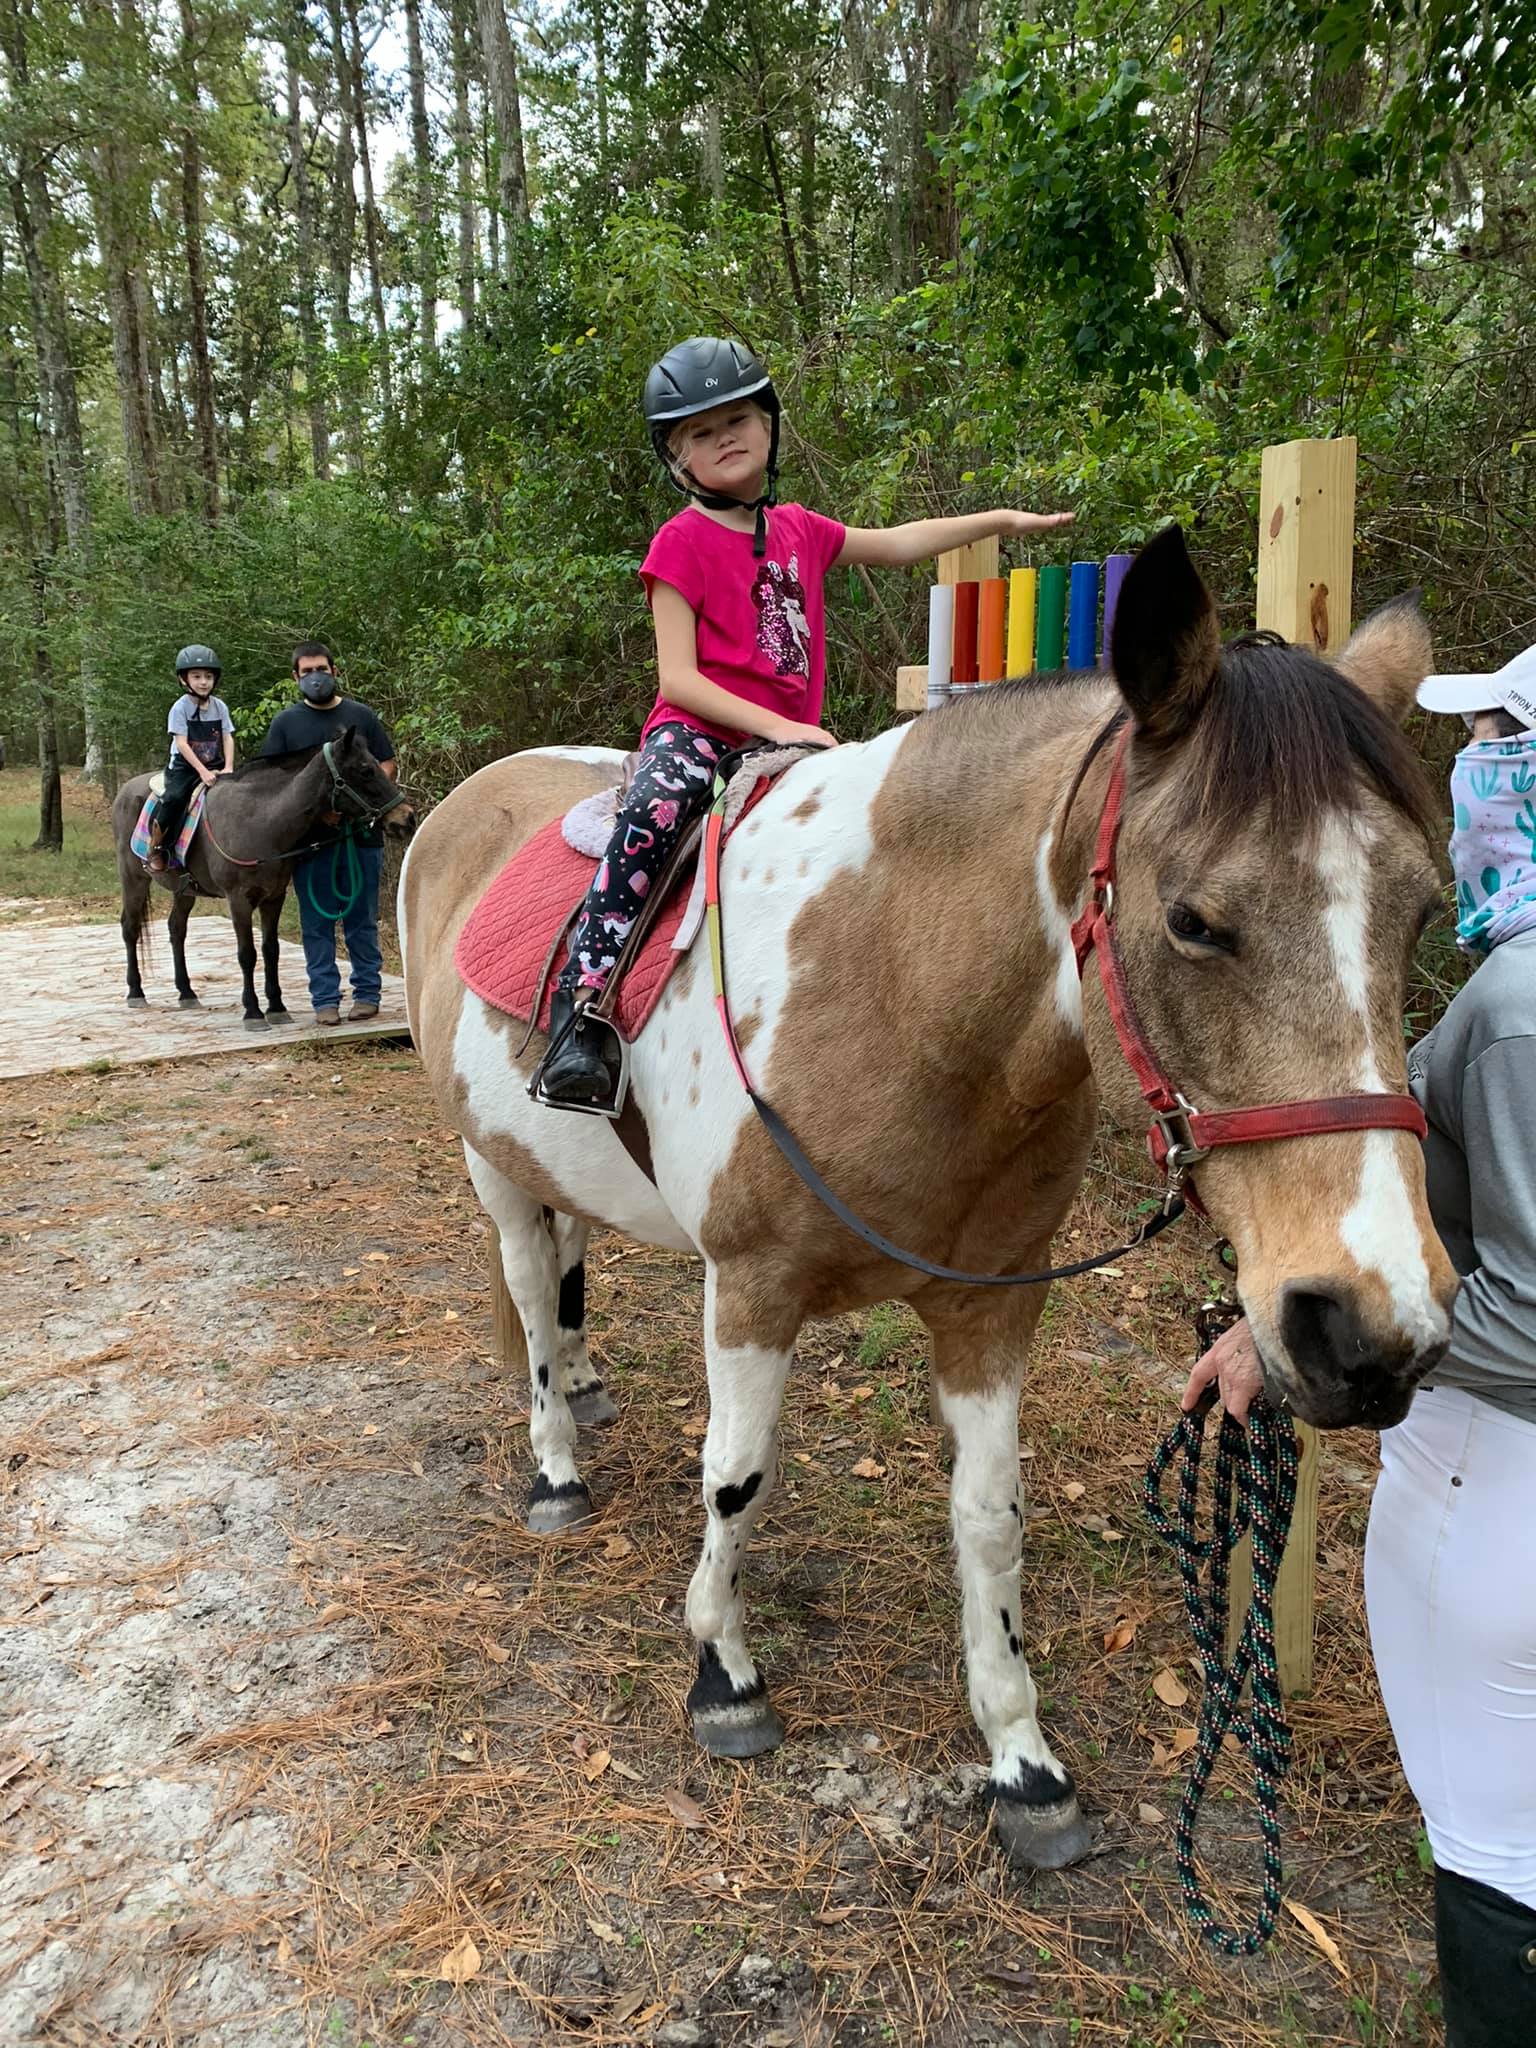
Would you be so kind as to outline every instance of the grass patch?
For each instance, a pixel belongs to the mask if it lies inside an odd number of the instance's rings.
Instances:
[[[67,775],[64,784],[64,845],[57,854],[32,848],[38,829],[38,785],[36,773],[10,769],[0,774],[0,851],[5,861],[4,895],[48,901],[69,900],[86,903],[102,898],[117,899],[118,879],[107,803],[99,790],[76,784]]]

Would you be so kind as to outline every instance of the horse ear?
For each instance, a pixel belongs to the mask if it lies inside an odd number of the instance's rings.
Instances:
[[[1220,664],[1220,643],[1215,606],[1190,557],[1181,527],[1171,523],[1138,553],[1122,584],[1113,626],[1110,654],[1114,678],[1141,731],[1155,740],[1173,741],[1186,732],[1198,716]]]
[[[1400,724],[1414,703],[1418,687],[1435,666],[1429,627],[1420,608],[1420,593],[1413,589],[1376,610],[1356,630],[1336,660],[1336,666],[1393,721]]]

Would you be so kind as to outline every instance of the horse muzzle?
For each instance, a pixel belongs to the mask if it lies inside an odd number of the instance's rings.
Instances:
[[[1402,1421],[1416,1388],[1443,1358],[1449,1341],[1450,1316],[1442,1315],[1440,1333],[1426,1337],[1375,1323],[1354,1291],[1336,1282],[1316,1279],[1290,1282],[1281,1289],[1276,1306],[1275,1351],[1264,1345],[1266,1392],[1271,1401],[1282,1400],[1298,1418],[1320,1429],[1363,1427],[1380,1430]]]
[[[389,836],[408,840],[413,836],[418,824],[418,817],[414,806],[407,801],[394,806],[386,813],[381,822],[384,831]]]

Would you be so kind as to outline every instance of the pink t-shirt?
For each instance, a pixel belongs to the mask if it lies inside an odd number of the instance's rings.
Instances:
[[[825,685],[824,575],[844,546],[845,525],[792,503],[768,509],[766,557],[754,559],[752,532],[729,529],[690,504],[656,533],[640,572],[649,599],[658,580],[676,588],[694,611],[697,623],[697,664],[701,674],[730,693],[796,722],[819,724]],[[658,725],[673,719],[737,743],[743,736],[675,706],[659,695],[642,733],[642,740]]]

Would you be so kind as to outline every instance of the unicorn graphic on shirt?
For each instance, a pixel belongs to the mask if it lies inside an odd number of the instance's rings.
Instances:
[[[792,553],[787,566],[766,560],[757,571],[752,591],[753,601],[760,614],[756,641],[781,676],[809,677],[810,628],[805,606],[806,593],[800,577],[797,555]]]

